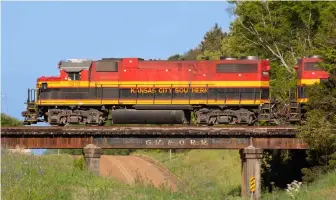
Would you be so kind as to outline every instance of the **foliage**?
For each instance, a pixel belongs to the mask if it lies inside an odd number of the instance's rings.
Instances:
[[[262,170],[262,188],[267,191],[271,192],[277,189],[285,189],[287,186],[287,184],[295,180],[302,181],[301,169],[305,167],[309,167],[309,163],[305,159],[307,153],[303,150],[264,150],[264,154],[262,160],[262,166],[261,164]]]
[[[305,181],[312,181],[320,174],[336,168],[336,98],[336,21],[336,5],[330,6],[324,4],[322,13],[329,18],[322,18],[321,22],[323,27],[317,40],[319,45],[315,48],[315,52],[322,56],[323,62],[319,65],[330,73],[330,78],[326,81],[312,86],[307,89],[307,95],[308,99],[307,108],[307,124],[301,127],[301,132],[300,137],[306,141],[310,147],[308,159],[314,167],[310,169],[303,169],[304,177]]]
[[[289,94],[290,88],[294,88],[297,84],[297,80],[295,74],[291,73],[287,70],[282,67],[277,63],[271,63],[270,78],[270,87],[271,95],[276,98],[279,102],[286,103],[289,101]]]
[[[172,56],[169,57],[168,60],[196,60],[197,55],[200,53],[200,49],[198,48],[193,48],[195,49],[191,49],[187,52],[182,55],[178,54],[176,54]]]
[[[146,155],[163,164],[180,180],[177,189],[182,192],[194,194],[200,199],[241,199],[240,196],[241,170],[239,166],[241,165],[240,161],[239,152],[236,150],[192,150],[184,152],[178,152],[176,153],[172,152],[172,156],[170,161],[170,154],[167,152],[149,152],[141,150],[134,152],[134,154]]]
[[[1,126],[21,126],[23,125],[22,121],[19,120],[3,113],[1,113]]]
[[[269,151],[264,154],[270,157],[265,157],[263,166],[264,174],[263,180],[266,186],[271,187],[270,184],[275,180],[283,186],[290,180],[284,180],[286,171],[296,172],[301,167],[306,167],[303,171],[305,175],[304,180],[308,180],[308,174],[315,173],[311,171],[325,171],[325,168],[321,169],[309,168],[319,163],[319,165],[329,163],[328,169],[336,162],[333,158],[336,144],[335,137],[331,132],[331,128],[335,126],[335,91],[336,85],[335,78],[336,70],[335,66],[336,56],[336,4],[329,2],[288,2],[266,1],[257,2],[241,1],[230,2],[235,6],[232,11],[236,18],[231,25],[229,33],[222,39],[221,54],[228,56],[237,57],[249,55],[256,55],[260,57],[271,61],[271,95],[281,102],[282,107],[288,102],[290,89],[295,87],[296,83],[296,75],[294,67],[297,58],[313,54],[322,55],[325,61],[322,66],[329,71],[332,77],[329,81],[322,84],[314,86],[309,95],[309,104],[308,123],[302,128],[303,136],[313,149],[319,150],[311,150],[307,152],[309,163],[295,163],[295,159],[297,152],[292,151],[287,160],[281,157],[287,151]],[[217,57],[217,50],[204,50],[211,57]],[[300,166],[294,170],[287,167],[291,163],[296,166]],[[312,127],[317,128],[312,131]]]
[[[106,155],[131,155],[129,154],[135,150],[129,149],[103,149],[103,154]]]
[[[162,188],[157,189],[151,186],[141,185],[137,183],[132,186],[117,182],[116,180],[100,177],[74,166],[72,157],[68,155],[51,155],[43,156],[23,155],[12,153],[2,150],[1,161],[1,199],[8,200],[34,199],[35,200],[54,199],[52,200],[88,199],[92,200],[118,199],[170,199],[174,200],[187,199],[201,199],[196,196],[179,192],[172,192]]]
[[[335,6],[332,2],[318,2],[304,1],[300,2],[282,1],[263,1],[259,2],[239,1],[235,1],[236,8],[234,11],[236,18],[232,25],[232,32],[239,38],[246,41],[249,44],[253,44],[253,48],[259,56],[275,61],[282,65],[287,71],[294,73],[293,67],[297,58],[312,54],[314,47],[320,44],[321,33],[326,33],[325,25],[326,21],[330,15],[325,9],[332,11]]]
[[[201,41],[200,46],[200,53],[197,57],[198,60],[203,59],[207,59],[212,60],[217,59],[218,61],[222,55],[222,42],[225,38],[227,35],[227,33],[223,32],[221,28],[219,27],[217,23],[205,34],[203,41]]]
[[[82,170],[86,169],[86,165],[84,157],[81,156],[80,158],[74,158],[73,163],[74,168],[76,168]]]
[[[168,60],[187,60],[214,59],[218,59],[223,55],[222,52],[222,41],[226,38],[227,34],[227,33],[223,32],[221,28],[219,27],[217,23],[210,29],[210,30],[206,32],[204,37],[200,44],[196,48],[192,49],[182,55],[178,54],[173,55],[168,58]]]
[[[136,183],[132,186],[121,183],[113,179],[109,179],[97,176],[91,173],[86,170],[82,170],[73,164],[73,158],[68,155],[57,155],[37,156],[16,154],[4,151],[2,151],[1,176],[1,183],[2,199],[6,200],[13,199],[19,200],[24,199],[34,199],[38,200],[47,199],[70,199],[117,199],[150,199],[169,199],[173,200],[190,199],[222,199],[223,193],[219,190],[210,186],[214,183],[201,181],[199,186],[202,187],[204,182],[207,189],[206,194],[200,193],[194,191],[184,192],[180,191],[174,192],[169,191],[163,188],[155,188],[149,185],[143,185]],[[227,173],[227,175],[237,180],[239,185],[239,177],[235,177],[235,173]],[[218,174],[213,174],[212,178],[215,179]],[[219,183],[228,184],[221,180]],[[202,158],[206,158],[206,154],[203,154]],[[229,165],[223,160],[224,165]],[[220,176],[226,176],[225,172]],[[192,174],[189,178],[193,178]],[[239,189],[236,193],[239,194]],[[194,182],[189,184],[196,184]],[[240,199],[238,196],[236,199]]]
[[[304,176],[304,180],[311,182],[314,180],[321,174],[331,170],[336,169],[336,95],[336,49],[336,42],[324,48],[322,48],[318,51],[323,55],[324,61],[320,65],[330,73],[330,79],[326,81],[308,88],[307,92],[308,100],[307,106],[308,110],[307,115],[307,124],[306,124],[300,128],[301,132],[300,137],[306,141],[310,147],[308,159],[314,167],[309,169],[303,169]],[[336,31],[334,37],[336,39]]]
[[[79,155],[83,155],[83,150],[81,149],[61,149],[57,150],[53,149],[48,149],[45,153],[46,155],[51,154],[55,154],[59,153],[62,154]],[[103,149],[103,154],[106,155],[128,155],[135,150],[129,149]]]
[[[296,181],[291,182],[293,183],[287,184],[288,188],[286,190],[287,194],[292,198],[295,198],[298,193],[300,190],[300,188],[302,184],[302,182],[299,182],[295,180]]]
[[[330,172],[319,177],[319,179],[314,182],[310,184],[306,184],[304,183],[298,187],[298,185],[294,188],[299,188],[298,192],[295,192],[295,194],[294,199],[290,197],[288,192],[286,191],[276,191],[272,193],[266,193],[262,195],[262,199],[269,200],[287,200],[291,199],[302,200],[318,200],[335,199],[336,197],[336,192],[335,194],[336,186],[336,171],[332,172]],[[297,185],[297,184],[294,183],[294,185]],[[292,183],[291,186],[293,185]],[[294,192],[289,192],[292,193]]]
[[[82,155],[83,154],[83,150],[81,149],[64,149],[50,150],[48,149],[45,154],[53,154],[57,153],[62,154],[79,155]]]
[[[330,55],[335,55],[335,48],[329,48],[331,42],[335,42],[335,25],[335,14],[330,13],[336,13],[335,4],[331,2],[319,2],[303,1],[299,2],[283,1],[262,1],[258,2],[244,1],[231,1],[234,6],[232,12],[236,17],[230,28],[231,30],[227,38],[223,41],[222,52],[225,54],[234,56],[255,55],[271,61],[271,95],[281,103],[279,109],[283,109],[289,98],[289,90],[294,88],[296,81],[296,74],[294,68],[297,58],[314,54],[322,55],[321,49],[328,49]]]

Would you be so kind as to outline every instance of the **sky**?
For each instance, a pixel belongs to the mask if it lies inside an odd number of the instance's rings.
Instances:
[[[79,58],[98,59],[110,57],[138,57],[146,59],[165,59],[177,53],[183,53],[197,46],[201,41],[205,33],[217,22],[225,32],[229,30],[230,23],[233,19],[226,10],[230,6],[226,1],[221,2],[2,2],[1,19],[1,104],[2,112],[23,120],[20,113],[24,111],[28,88],[34,88],[36,84],[36,79],[41,76],[59,76],[57,65],[59,61],[71,58]]]

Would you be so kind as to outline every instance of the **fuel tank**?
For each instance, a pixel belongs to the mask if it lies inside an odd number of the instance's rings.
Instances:
[[[190,115],[189,113],[182,110],[146,110],[126,109],[119,109],[115,110],[112,110],[112,118],[113,124],[181,124],[188,123],[190,120]]]

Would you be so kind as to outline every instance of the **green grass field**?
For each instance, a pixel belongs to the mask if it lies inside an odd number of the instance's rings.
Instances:
[[[321,177],[316,181],[309,185],[303,185],[299,188],[298,192],[293,191],[292,193],[295,195],[291,199],[286,191],[277,191],[271,194],[264,194],[263,199],[272,200],[294,199],[297,200],[335,200],[336,198],[336,171],[323,175],[322,177]]]
[[[241,167],[239,152],[236,150],[193,150],[183,153],[172,153],[172,159],[170,160],[169,152],[156,152],[138,151],[134,153],[150,156],[155,160],[165,165],[171,172],[175,174],[180,181],[178,185],[178,190],[188,193],[196,194],[201,199],[240,199]]]
[[[170,199],[174,200],[195,199],[240,199],[240,163],[238,151],[228,150],[193,150],[188,152],[172,154],[172,160],[170,161],[169,152],[152,152],[138,151],[134,153],[149,156],[162,163],[181,180],[178,186],[179,192],[172,192],[162,188],[158,189],[151,186],[144,186],[139,183],[131,186],[118,182],[114,180],[96,176],[85,170],[81,170],[78,164],[75,165],[71,155],[51,155],[39,156],[15,154],[2,151],[1,170],[1,185],[2,199],[7,200],[19,200],[23,199],[46,200],[68,200],[123,199]],[[303,200],[336,199],[336,172],[322,176],[319,180],[308,186],[303,185],[295,196],[295,199]],[[285,191],[277,191],[271,194],[263,194],[263,199],[277,200],[288,199],[292,199]]]
[[[147,187],[139,185],[131,186],[109,179],[96,176],[84,170],[74,167],[73,160],[70,155],[52,155],[42,156],[22,155],[10,153],[2,151],[1,170],[1,195],[3,200],[80,200],[129,199],[180,199],[194,199],[191,195],[187,195],[182,193],[173,193],[169,191],[148,186]]]
[[[235,150],[192,150],[184,153],[173,153],[171,161],[168,152],[157,151],[138,151],[134,154],[141,154],[152,157],[154,159],[162,163],[181,180],[179,186],[180,191],[184,191],[195,194],[201,199],[242,199],[239,197],[240,193],[241,173],[240,175],[241,166],[239,152]],[[272,193],[262,193],[262,199],[269,200],[282,200],[286,199],[309,200],[329,200],[336,199],[336,171],[325,175],[310,185],[302,185],[299,189],[299,193],[293,192],[295,198],[291,198],[287,192],[278,190]]]

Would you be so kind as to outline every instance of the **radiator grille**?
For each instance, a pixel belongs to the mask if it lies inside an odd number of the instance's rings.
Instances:
[[[216,67],[216,72],[219,73],[249,73],[258,72],[258,64],[217,64]]]

